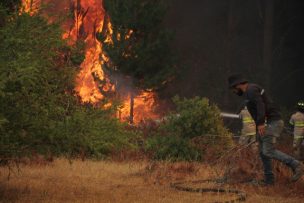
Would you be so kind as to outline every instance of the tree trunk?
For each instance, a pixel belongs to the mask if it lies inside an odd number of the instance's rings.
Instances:
[[[272,50],[273,30],[273,23],[274,5],[274,1],[272,0],[266,0],[265,3],[264,23],[264,40],[263,59],[263,64],[265,79],[265,85],[268,90],[270,88],[271,80],[272,60]]]
[[[132,124],[134,123],[134,94],[131,90],[130,95],[130,114],[129,123]]]
[[[229,3],[228,17],[227,28],[227,34],[226,51],[226,65],[227,71],[231,72],[231,55],[233,35],[234,25],[234,10],[235,0],[230,0]]]
[[[232,55],[231,54],[233,42],[233,31],[235,27],[234,11],[235,5],[235,0],[230,0],[228,5],[227,20],[228,18],[227,25],[227,30],[225,47],[226,51],[225,55],[225,62],[224,66],[225,74],[223,74],[224,78],[223,77],[224,83],[224,87],[228,86],[227,85],[227,78],[231,73],[231,59]],[[225,90],[224,93],[224,99],[223,103],[225,108],[229,106],[229,96],[230,92]]]

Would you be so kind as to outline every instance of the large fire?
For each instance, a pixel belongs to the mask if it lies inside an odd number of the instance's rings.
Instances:
[[[116,89],[114,84],[112,84],[109,78],[103,70],[103,64],[108,58],[103,54],[102,45],[96,38],[96,34],[100,32],[104,29],[104,26],[111,26],[110,23],[105,23],[105,16],[106,12],[103,8],[102,0],[63,0],[59,1],[55,0],[22,0],[23,6],[22,11],[30,13],[32,15],[37,12],[42,3],[52,3],[52,6],[56,8],[49,11],[54,12],[72,10],[74,17],[73,22],[67,23],[62,27],[67,31],[63,34],[63,38],[68,40],[69,45],[75,44],[79,38],[84,39],[86,45],[85,50],[86,51],[85,58],[80,67],[80,71],[76,79],[76,91],[84,103],[88,102],[94,104],[96,104],[105,99],[107,92],[115,93]],[[118,112],[118,116],[121,120],[125,120],[137,123],[144,119],[149,118],[153,119],[158,118],[158,115],[152,111],[156,105],[156,94],[150,91],[130,91],[121,95],[128,95],[123,97],[123,105]],[[139,92],[137,95],[133,95],[135,92]],[[105,106],[111,106],[110,102]]]
[[[93,76],[97,77],[100,80],[105,82],[105,85],[100,89],[103,91],[114,91],[114,86],[112,86],[106,77],[102,69],[102,62],[100,59],[100,55],[102,52],[102,47],[100,42],[95,37],[97,32],[101,32],[104,24],[104,20],[105,12],[102,8],[102,1],[81,1],[77,0],[79,1],[74,1],[74,17],[75,23],[73,29],[65,34],[64,38],[68,37],[75,43],[79,37],[85,38],[86,50],[85,59],[81,65],[81,70],[76,80],[77,82],[76,90],[81,98],[83,102],[96,103],[105,97],[101,92],[96,81],[95,81]]]

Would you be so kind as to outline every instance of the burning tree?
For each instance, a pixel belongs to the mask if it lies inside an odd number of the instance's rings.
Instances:
[[[105,23],[108,25],[99,36],[103,44],[104,54],[110,58],[103,67],[113,75],[122,74],[127,81],[129,77],[135,88],[129,88],[130,106],[130,120],[133,121],[133,113],[134,95],[140,89],[149,90],[146,92],[151,92],[163,86],[172,78],[174,73],[173,56],[170,45],[172,35],[164,27],[163,21],[166,13],[166,6],[165,1],[161,0],[104,0],[104,6],[107,14]],[[117,90],[124,88],[125,83],[120,80],[115,80]]]
[[[17,13],[6,18],[6,22],[0,28],[0,122],[0,161],[19,156],[26,156],[27,152],[59,154],[71,154],[76,155],[83,153],[89,156],[103,156],[112,150],[129,145],[128,140],[133,136],[132,132],[127,131],[121,123],[114,119],[112,109],[97,108],[91,104],[82,105],[75,95],[75,80],[78,70],[79,60],[73,60],[73,55],[80,55],[84,52],[73,46],[68,46],[67,41],[62,38],[62,26],[57,22],[51,22],[39,13]]]
[[[75,89],[80,98],[83,103],[89,103],[101,106],[105,108],[113,106],[114,101],[119,100],[122,104],[117,115],[121,120],[127,120],[131,122],[137,122],[146,117],[153,118],[159,117],[154,111],[156,94],[150,88],[148,92],[146,87],[142,88],[140,84],[136,90],[131,86],[128,78],[134,79],[134,74],[127,74],[126,72],[114,71],[116,67],[111,65],[107,65],[116,63],[116,58],[111,59],[112,55],[105,53],[106,44],[111,43],[113,32],[109,16],[103,5],[104,0],[65,0],[61,1],[49,0],[23,0],[23,10],[32,15],[39,10],[42,5],[49,3],[50,7],[44,9],[44,15],[48,16],[48,20],[52,21],[54,13],[56,15],[61,12],[70,14],[66,21],[62,22],[62,27],[65,31],[62,37],[68,41],[70,46],[72,46],[83,40],[85,44],[85,58],[81,63],[79,72],[76,78],[77,85]],[[96,38],[97,34],[102,32],[102,37]],[[122,76],[117,76],[117,72],[122,73]],[[147,77],[143,80],[151,79],[151,77]],[[119,49],[119,47],[113,47],[113,49]],[[138,77],[135,77],[135,81],[138,81]],[[158,77],[162,76],[163,71]],[[133,117],[133,110],[134,112],[134,120]],[[130,70],[129,72],[136,70]]]

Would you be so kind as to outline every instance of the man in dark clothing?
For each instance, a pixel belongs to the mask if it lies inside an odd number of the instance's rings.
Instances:
[[[229,86],[233,91],[233,92],[239,96],[244,96],[247,101],[247,108],[255,122],[257,127],[257,139],[259,143],[259,150],[261,159],[263,163],[264,169],[264,177],[265,175],[264,183],[267,185],[274,185],[274,176],[272,170],[272,159],[275,159],[285,164],[292,169],[294,174],[291,179],[292,181],[296,181],[300,179],[304,172],[304,168],[302,164],[297,160],[290,156],[280,151],[275,149],[274,145],[277,137],[279,137],[284,127],[284,122],[283,122],[278,108],[267,94],[263,88],[258,85],[250,83],[239,74],[235,74],[228,77]]]

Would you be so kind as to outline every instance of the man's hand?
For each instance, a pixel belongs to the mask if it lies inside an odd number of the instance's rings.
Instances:
[[[260,125],[257,127],[259,135],[262,136],[266,135],[265,134],[265,125],[263,124],[264,125]]]

